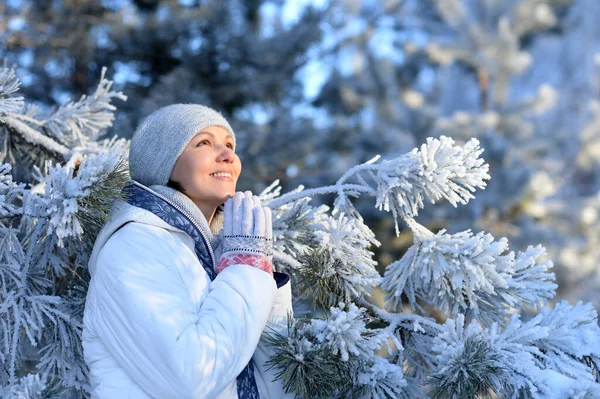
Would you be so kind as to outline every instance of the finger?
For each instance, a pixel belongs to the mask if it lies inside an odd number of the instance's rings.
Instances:
[[[252,208],[253,204],[251,198],[246,197],[243,201],[243,216],[242,235],[251,235],[253,227],[253,215]]]
[[[254,207],[253,210],[254,222],[254,226],[253,235],[258,236],[264,237],[265,229],[265,217],[264,213],[263,208],[259,207]]]
[[[234,195],[233,200],[233,213],[232,211],[233,219],[232,223],[233,231],[233,235],[239,235],[243,234],[242,230],[243,216],[243,211],[242,204],[244,197],[244,193],[239,192]]]
[[[273,238],[272,225],[272,213],[271,208],[267,207],[263,207],[264,218],[265,224],[265,236],[268,240]]]
[[[225,202],[224,217],[224,227],[223,231],[225,235],[232,235],[233,233],[233,200],[234,199],[230,198]]]
[[[261,207],[261,202],[259,197],[252,195],[253,205],[255,208],[260,207]]]

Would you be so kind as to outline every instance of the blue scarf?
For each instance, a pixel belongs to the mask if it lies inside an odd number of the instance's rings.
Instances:
[[[170,225],[180,229],[187,233],[195,241],[195,251],[198,258],[204,269],[212,281],[216,276],[213,266],[215,263],[214,255],[207,238],[185,213],[176,207],[164,197],[160,197],[149,190],[145,189],[140,186],[134,184],[130,184],[123,189],[127,202],[132,205],[146,210],[154,214]],[[258,399],[260,398],[254,375],[254,367],[252,358],[248,364],[237,377],[237,390],[238,398],[243,399]]]

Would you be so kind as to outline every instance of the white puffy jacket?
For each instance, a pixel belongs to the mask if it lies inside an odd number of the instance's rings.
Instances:
[[[85,306],[82,340],[85,360],[89,367],[92,399],[237,398],[236,378],[252,357],[255,363],[255,376],[261,399],[292,397],[284,394],[280,381],[272,382],[275,373],[266,370],[264,364],[272,354],[260,339],[266,325],[286,327],[288,313],[292,312],[290,282],[278,289],[273,277],[263,271],[244,265],[233,265],[224,270],[211,282],[194,252],[194,242],[186,233],[169,225],[152,213],[119,201],[113,209],[109,223],[103,228],[96,242],[89,264],[91,279]]]

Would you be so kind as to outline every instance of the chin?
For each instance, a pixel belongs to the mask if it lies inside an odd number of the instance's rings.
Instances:
[[[232,198],[235,194],[235,192],[230,194],[229,193],[220,198],[220,202],[223,203],[227,201],[227,199]]]
[[[235,191],[228,191],[221,194],[218,194],[215,196],[217,200],[221,203],[225,202],[227,199],[232,197],[235,195]]]

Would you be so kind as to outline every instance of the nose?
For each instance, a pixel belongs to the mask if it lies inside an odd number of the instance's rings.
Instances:
[[[235,154],[233,150],[225,145],[221,145],[219,149],[219,153],[217,159],[218,162],[233,163],[235,158]]]

